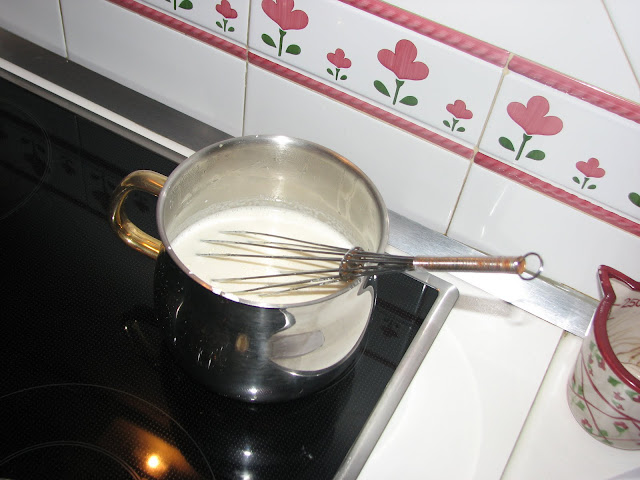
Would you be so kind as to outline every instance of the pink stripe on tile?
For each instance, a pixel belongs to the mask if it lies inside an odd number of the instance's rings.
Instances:
[[[223,39],[219,37],[164,13],[145,5],[141,4],[134,0],[107,0],[140,15],[173,29],[193,38],[215,47],[242,59],[246,59],[247,51],[245,48]]]
[[[528,60],[515,55],[509,62],[508,69],[553,88],[566,93],[625,118],[640,124],[640,105],[631,101],[607,92]]]
[[[516,182],[533,189],[554,199],[579,210],[636,236],[640,236],[640,224],[592,203],[560,188],[552,185],[540,179],[484,154],[477,152],[474,158],[474,163]]]
[[[470,159],[473,155],[473,150],[416,124],[412,122],[346,93],[314,79],[271,61],[250,51],[248,57],[250,63],[292,81],[377,118],[459,155]]]
[[[505,67],[509,55],[507,51],[422,17],[379,0],[339,0],[342,2],[418,33],[438,41],[500,67]]]

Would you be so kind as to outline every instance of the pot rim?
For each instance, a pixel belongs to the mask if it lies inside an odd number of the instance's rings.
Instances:
[[[381,232],[377,252],[382,253],[388,245],[389,225],[389,217],[387,208],[383,198],[376,186],[366,174],[352,162],[334,151],[317,143],[294,137],[283,135],[252,135],[227,139],[210,145],[192,154],[178,165],[167,178],[158,196],[156,212],[156,222],[158,230],[164,249],[183,272],[203,287],[215,294],[235,302],[255,307],[279,309],[318,304],[342,295],[361,284],[365,277],[358,278],[351,281],[343,288],[329,295],[313,300],[294,303],[274,303],[266,301],[262,302],[243,299],[234,294],[217,289],[199,277],[193,274],[179,258],[171,247],[171,243],[167,237],[163,219],[167,193],[180,176],[186,171],[204,154],[217,149],[221,149],[226,145],[246,142],[291,143],[301,146],[307,146],[323,151],[361,178],[367,186],[380,212],[381,220]]]

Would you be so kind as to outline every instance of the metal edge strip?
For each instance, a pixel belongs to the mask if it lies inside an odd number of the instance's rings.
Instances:
[[[598,303],[595,299],[546,278],[540,278],[525,282],[516,276],[504,274],[470,273],[455,272],[451,274],[472,285],[579,337],[585,337]],[[389,244],[410,255],[449,256],[480,256],[484,254],[453,239],[433,231],[393,212],[389,212],[390,218],[390,233]]]

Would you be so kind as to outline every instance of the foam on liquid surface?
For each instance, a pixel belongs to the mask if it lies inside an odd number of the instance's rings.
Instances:
[[[242,241],[257,239],[236,235],[221,233],[227,231],[253,231],[285,236],[308,241],[347,248],[353,247],[348,240],[336,230],[320,220],[300,212],[282,208],[266,207],[240,207],[217,212],[200,220],[183,231],[172,241],[171,246],[178,257],[191,272],[209,285],[216,292],[234,293],[241,299],[253,302],[280,304],[287,304],[311,301],[331,294],[344,287],[344,283],[331,284],[274,295],[263,295],[267,291],[239,293],[240,290],[261,286],[267,283],[281,283],[302,279],[299,275],[266,280],[262,279],[230,282],[222,282],[214,279],[225,279],[331,267],[337,267],[339,262],[326,262],[302,260],[290,260],[259,258],[217,257],[206,257],[198,254],[217,253],[244,253],[264,255],[300,255],[300,254],[260,247],[248,246],[219,245],[208,243],[202,240],[219,240]]]

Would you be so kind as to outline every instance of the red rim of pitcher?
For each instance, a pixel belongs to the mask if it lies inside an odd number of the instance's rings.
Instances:
[[[616,300],[615,293],[610,281],[610,277],[622,282],[635,291],[640,291],[640,283],[612,268],[607,266],[600,266],[598,274],[604,295],[595,312],[593,325],[596,344],[603,357],[613,372],[629,387],[640,394],[640,380],[633,375],[624,367],[615,354],[610,343],[607,331],[607,323],[610,311]]]

